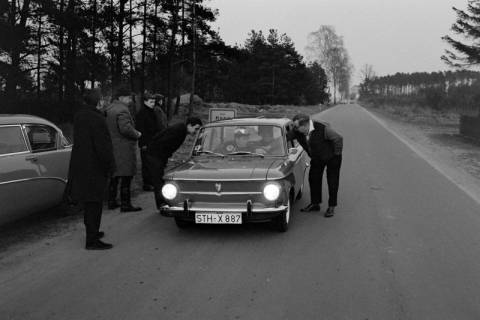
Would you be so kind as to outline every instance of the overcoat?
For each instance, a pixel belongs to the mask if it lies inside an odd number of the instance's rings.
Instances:
[[[160,160],[165,163],[167,163],[169,159],[173,154],[184,142],[186,138],[187,134],[187,126],[183,123],[178,123],[169,127],[158,133],[153,137],[151,141],[147,146],[147,154],[156,158]]]
[[[82,202],[102,202],[108,178],[113,171],[115,166],[111,138],[106,123],[104,115],[93,107],[87,106],[83,106],[76,114],[74,118],[74,143],[72,149],[69,171],[69,177],[66,191],[71,200]]]
[[[161,113],[160,115],[159,112],[163,112],[157,108],[150,108],[144,105],[137,115],[136,120],[136,129],[142,133],[142,135],[138,142],[140,148],[148,145],[151,141],[154,135],[162,131],[166,128],[166,124],[161,117]]]
[[[136,158],[138,134],[133,118],[130,113],[127,105],[115,99],[105,110],[107,118],[107,125],[111,136],[113,147],[113,152],[116,164],[116,168],[113,174],[114,177],[121,176],[134,176],[136,172]]]

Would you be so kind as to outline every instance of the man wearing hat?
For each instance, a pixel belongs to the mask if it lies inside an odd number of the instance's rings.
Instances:
[[[109,188],[108,209],[114,209],[120,205],[121,212],[126,212],[141,211],[140,207],[133,206],[131,202],[131,182],[136,172],[136,159],[137,141],[143,135],[135,127],[134,120],[129,110],[129,106],[132,102],[132,96],[128,89],[121,87],[115,90],[114,95],[114,101],[105,109],[107,117],[107,123],[112,140],[114,156],[116,164],[116,168],[111,179]],[[117,190],[120,182],[120,194],[121,204],[119,205],[116,200],[117,196]]]
[[[243,127],[238,127],[234,129],[234,141],[228,141],[216,148],[216,152],[221,152],[219,153],[225,154],[243,151],[251,151],[250,144],[249,146],[250,138],[250,133],[247,128]]]

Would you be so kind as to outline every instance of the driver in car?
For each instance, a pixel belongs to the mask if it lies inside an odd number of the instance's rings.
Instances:
[[[250,134],[247,129],[243,127],[239,127],[234,130],[234,141],[225,142],[218,151],[226,154],[245,151],[246,152],[251,152],[250,139]]]

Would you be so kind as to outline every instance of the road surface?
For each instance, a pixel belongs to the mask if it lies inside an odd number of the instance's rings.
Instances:
[[[323,217],[324,206],[321,213],[301,213],[298,209],[308,203],[308,188],[303,199],[295,204],[293,222],[288,233],[278,233],[263,225],[229,226],[197,226],[184,230],[177,229],[173,220],[154,214],[152,194],[142,194],[137,199],[146,209],[140,213],[107,212],[104,216],[103,229],[115,247],[109,251],[92,252],[83,249],[83,227],[46,240],[40,240],[21,249],[7,251],[0,260],[0,319],[301,319],[480,319],[480,205],[371,117],[365,110],[356,105],[342,105],[326,111],[319,117],[329,122],[344,135],[344,151],[337,216],[329,219]]]

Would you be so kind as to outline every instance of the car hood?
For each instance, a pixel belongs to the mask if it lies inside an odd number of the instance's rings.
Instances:
[[[278,171],[276,169],[283,164],[284,160],[276,158],[265,158],[261,159],[257,158],[238,156],[240,157],[226,158],[195,158],[173,169],[166,174],[165,179],[194,180],[236,180],[240,179],[244,180],[253,179],[257,180],[262,179],[266,179],[270,170]]]

